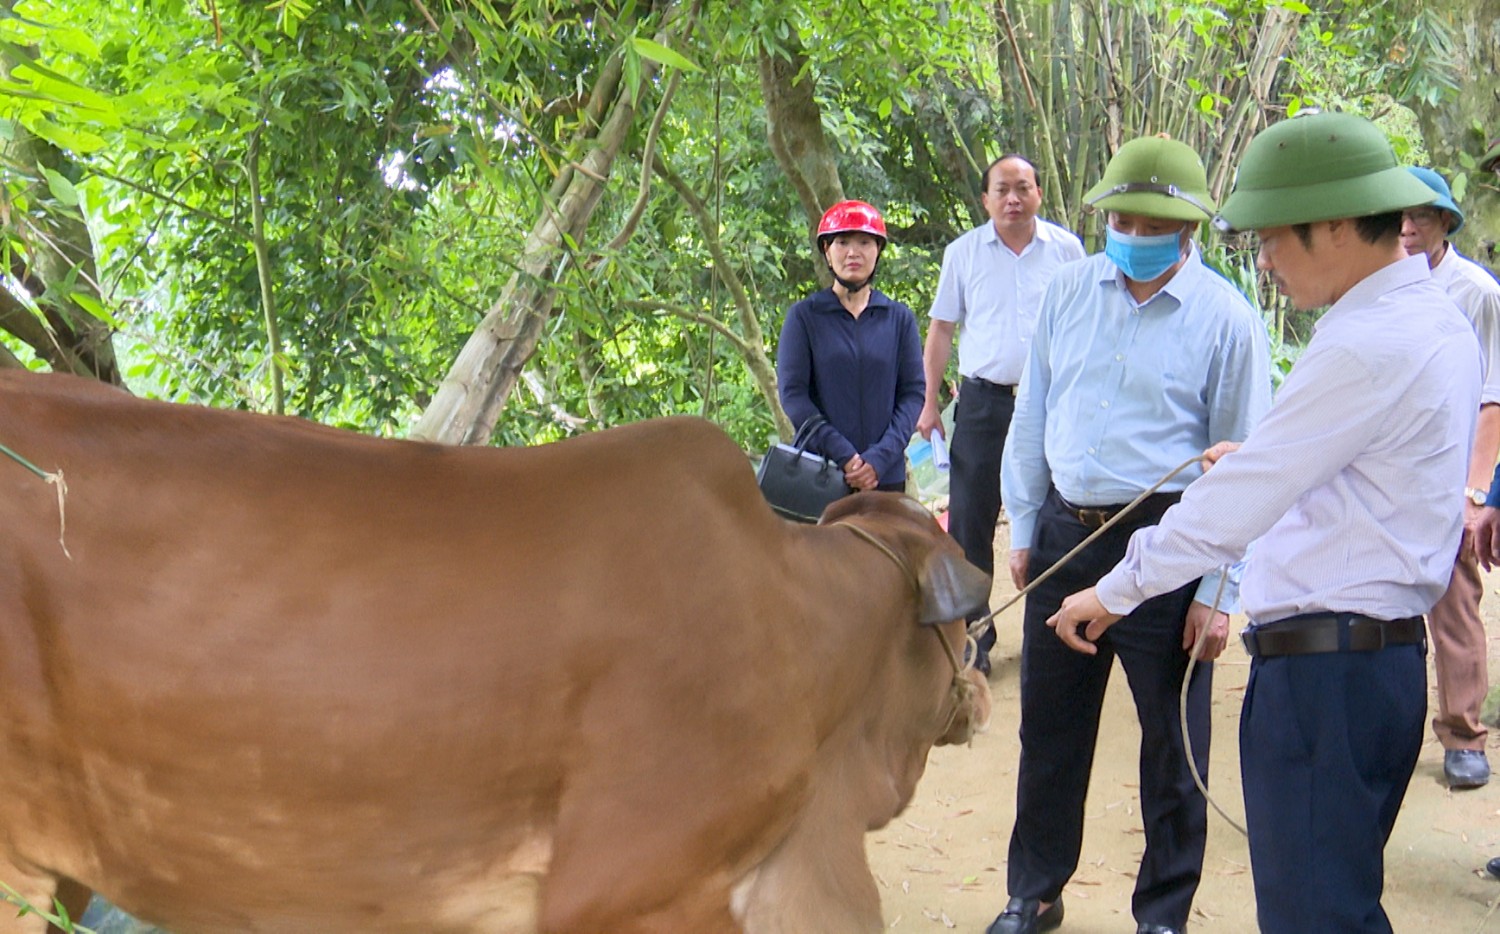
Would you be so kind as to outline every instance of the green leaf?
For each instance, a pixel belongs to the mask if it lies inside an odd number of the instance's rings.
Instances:
[[[48,34],[49,40],[63,50],[79,58],[94,62],[98,62],[101,56],[99,45],[84,31],[76,28],[53,28]]]
[[[881,100],[877,108],[878,117],[882,120],[888,119],[892,113],[893,105],[891,98],[888,96]]]
[[[49,168],[44,170],[47,178],[50,191],[59,202],[69,207],[76,207],[79,202],[77,191],[71,182],[55,170]]]
[[[635,50],[640,56],[660,64],[679,68],[687,71],[702,72],[702,68],[681,54],[665,46],[646,38],[638,37],[632,37],[631,43]]]
[[[64,149],[77,153],[91,153],[105,148],[107,144],[103,138],[86,130],[74,130],[42,119],[30,126],[32,132]]]

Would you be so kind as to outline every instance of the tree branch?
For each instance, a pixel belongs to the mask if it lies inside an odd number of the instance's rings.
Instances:
[[[591,266],[602,255],[622,249],[633,235],[648,203],[653,162],[660,129],[676,90],[681,82],[682,69],[673,69],[650,127],[644,145],[638,196],[621,229],[613,239],[589,261]]]
[[[620,303],[622,307],[629,310],[652,312],[663,312],[711,328],[730,341],[742,355],[749,355],[752,351],[752,346],[725,324],[709,315],[695,311],[684,306],[658,300],[627,300]]]

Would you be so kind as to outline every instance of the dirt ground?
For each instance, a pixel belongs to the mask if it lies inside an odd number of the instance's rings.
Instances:
[[[1018,742],[1020,604],[999,617],[990,683],[995,701],[991,727],[968,747],[934,749],[912,804],[885,829],[866,838],[869,860],[881,889],[886,924],[895,931],[983,931],[1006,902],[1006,851],[1014,814]],[[1384,904],[1396,932],[1500,932],[1500,883],[1483,872],[1485,861],[1500,854],[1500,776],[1479,790],[1449,792],[1442,778],[1442,748],[1429,733],[1387,851]],[[1061,930],[1074,934],[1126,934],[1134,929],[1129,902],[1143,845],[1137,776],[1139,727],[1123,673],[1116,668],[1107,694],[1087,809],[1087,822],[1080,868],[1063,893],[1067,917]],[[1190,924],[1193,931],[1254,932],[1254,902],[1246,839],[1211,809],[1204,873]],[[1221,808],[1243,824],[1237,731],[1249,660],[1236,639],[1217,663],[1209,788]],[[1484,612],[1490,632],[1489,660],[1492,684],[1500,677],[1500,575],[1487,578]],[[1008,579],[996,583],[994,607],[1015,594]],[[1006,531],[1003,526],[996,557],[1003,568]],[[1237,617],[1230,623],[1235,634],[1246,622]],[[1500,767],[1496,741],[1490,757]]]

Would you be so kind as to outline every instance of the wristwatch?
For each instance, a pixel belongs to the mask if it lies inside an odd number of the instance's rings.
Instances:
[[[1464,492],[1467,499],[1476,506],[1482,507],[1486,504],[1487,496],[1487,491],[1473,487],[1466,487]]]

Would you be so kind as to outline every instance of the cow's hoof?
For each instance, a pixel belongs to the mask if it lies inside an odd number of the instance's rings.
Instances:
[[[1036,899],[1011,898],[1005,908],[989,927],[986,934],[1035,934],[1056,929],[1060,926],[1065,914],[1061,897],[1044,911],[1040,911],[1040,901]]]

